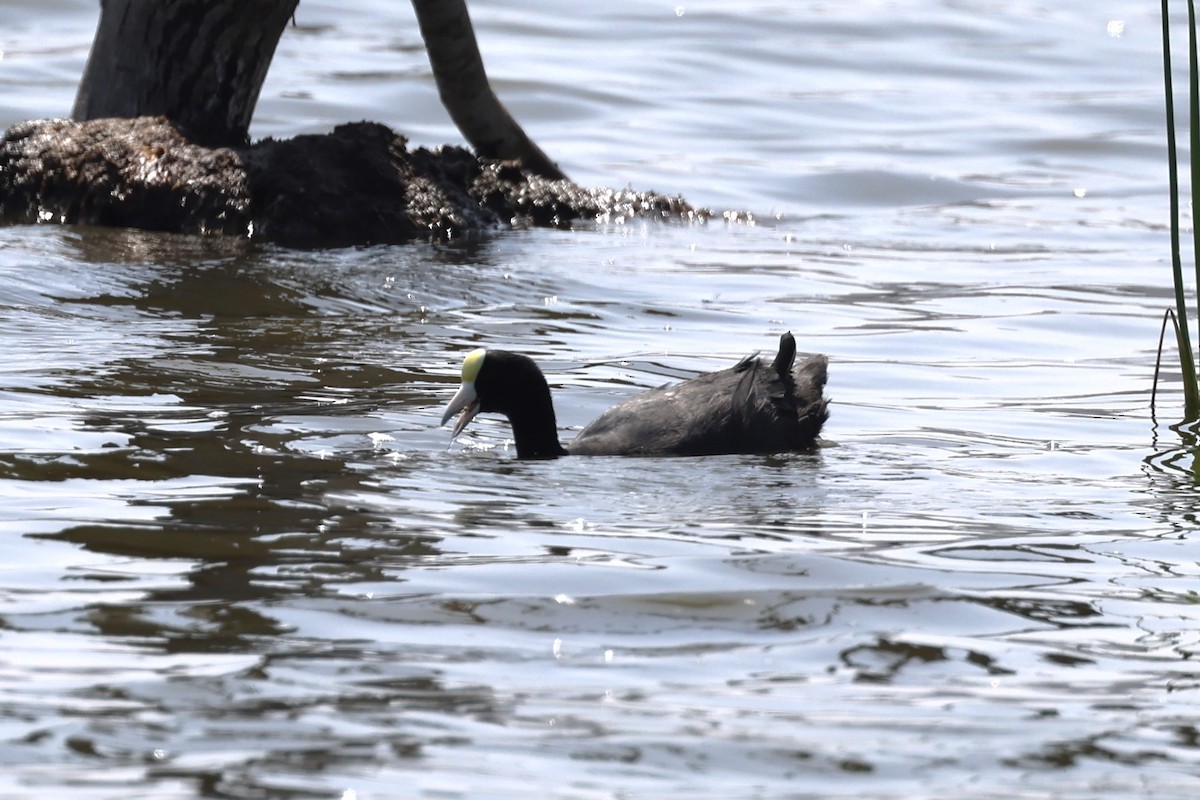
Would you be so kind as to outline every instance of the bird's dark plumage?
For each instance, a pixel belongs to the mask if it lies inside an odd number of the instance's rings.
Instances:
[[[642,393],[608,410],[584,428],[565,449],[558,441],[555,415],[546,379],[531,358],[504,351],[473,351],[464,362],[462,387],[446,411],[443,423],[460,410],[463,414],[453,432],[456,436],[478,412],[499,412],[510,420],[519,458],[545,458],[566,455],[704,455],[739,453],[770,453],[812,448],[828,415],[828,401],[823,397],[828,359],[818,354],[794,365],[796,345],[790,332],[781,336],[779,352],[770,365],[752,355],[729,368]]]

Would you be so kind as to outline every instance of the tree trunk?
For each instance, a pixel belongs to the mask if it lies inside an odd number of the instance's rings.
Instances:
[[[111,117],[166,116],[196,142],[210,147],[247,144],[249,123],[280,36],[299,0],[101,0],[101,18],[71,116],[78,121]]]
[[[248,127],[279,38],[299,0],[101,0],[101,18],[71,116],[77,121],[113,117],[166,116],[196,143],[208,146],[234,146],[248,143]],[[529,172],[552,179],[566,179],[561,170],[528,136],[500,102],[490,87],[464,0],[412,0],[441,98],[459,130],[481,156],[502,159],[519,159]]]
[[[412,0],[442,102],[460,131],[480,155],[500,159],[520,159],[525,169],[549,179],[566,179],[565,173],[531,140],[498,99],[489,84],[467,9],[465,0]]]

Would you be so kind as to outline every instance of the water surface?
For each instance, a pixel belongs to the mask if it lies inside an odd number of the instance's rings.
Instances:
[[[0,764],[0,794],[87,797],[942,797],[1191,797],[1200,789],[1197,711],[1200,588],[1191,451],[1170,427],[1181,401],[1169,375],[1157,422],[1148,409],[1160,315],[1170,301],[1156,7],[1108,0],[1079,8],[1032,2],[612,3],[591,7],[505,0],[472,5],[487,65],[504,100],[537,140],[580,183],[679,192],[698,205],[749,212],[754,221],[693,226],[602,223],[572,231],[516,231],[463,242],[305,252],[234,241],[85,228],[0,228]],[[504,422],[481,417],[456,444],[437,423],[467,349],[500,346],[534,355],[552,382],[564,439],[621,398],[773,348],[782,330],[831,359],[832,417],[817,453],[689,459],[586,458],[518,463]],[[426,147],[461,141],[439,105],[409,8],[390,3],[305,1],[281,42],[253,127],[255,137],[322,131],[348,119],[380,119]],[[0,124],[68,113],[96,20],[93,1],[15,2],[6,7],[0,41]]]

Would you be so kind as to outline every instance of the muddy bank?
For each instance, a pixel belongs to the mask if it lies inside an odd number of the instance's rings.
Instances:
[[[98,224],[175,232],[236,235],[301,247],[403,242],[417,238],[441,238],[508,227],[563,226],[599,218],[704,219],[709,212],[694,209],[680,198],[629,190],[587,189],[565,180],[551,180],[523,173],[515,163],[481,159],[461,147],[409,150],[405,139],[382,124],[363,122],[341,125],[328,134],[264,140],[245,147],[203,147],[190,142],[163,116],[131,119],[39,120],[15,124],[0,141],[0,220],[18,223]]]

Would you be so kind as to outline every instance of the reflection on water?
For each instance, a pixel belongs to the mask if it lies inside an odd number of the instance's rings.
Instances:
[[[1023,2],[996,9],[944,3],[573,8],[528,2],[475,4],[487,59],[507,102],[569,171],[589,183],[680,191],[702,204],[750,208],[756,223],[667,226],[602,224],[578,230],[521,232],[431,246],[294,252],[233,241],[90,229],[0,228],[0,530],[7,534],[0,576],[0,795],[281,797],[525,797],[1012,796],[1194,796],[1200,605],[1193,445],[1147,412],[1159,316],[1167,301],[1154,11],[1106,2],[1067,12]],[[457,443],[437,424],[465,350],[483,345],[529,352],[548,372],[564,437],[632,393],[768,350],[790,329],[804,351],[829,353],[833,415],[816,453],[688,459],[575,458],[515,462],[507,425],[486,415]],[[415,37],[389,4],[305,2],[265,91],[258,132],[287,134],[402,108],[413,137],[452,142]],[[43,6],[22,2],[0,44],[1,112],[68,106],[96,6],[67,0],[50,28]]]

